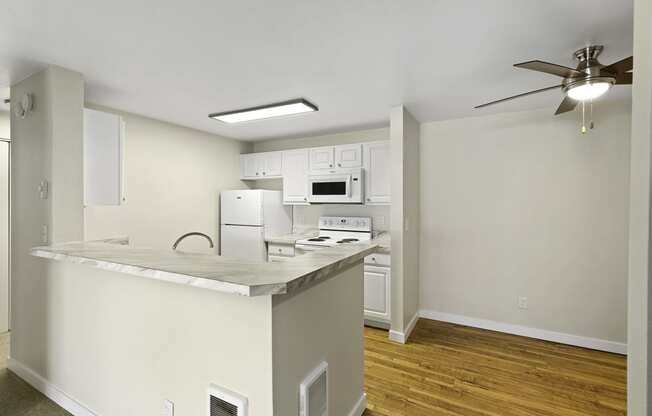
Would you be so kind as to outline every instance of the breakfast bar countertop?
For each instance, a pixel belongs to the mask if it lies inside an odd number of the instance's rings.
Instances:
[[[379,245],[373,241],[342,245],[327,248],[292,258],[284,262],[265,262],[240,259],[209,254],[135,247],[114,241],[105,240],[89,242],[73,242],[33,248],[29,254],[37,257],[70,262],[141,277],[247,296],[259,296],[289,293],[317,281],[324,279],[338,271],[346,268],[378,250]]]

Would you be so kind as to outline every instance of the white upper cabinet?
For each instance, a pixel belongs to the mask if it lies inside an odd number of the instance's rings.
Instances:
[[[309,168],[309,161],[310,153],[308,149],[301,149],[297,150],[283,151],[283,197],[284,203],[297,205],[308,204],[308,183],[307,176]]]
[[[329,169],[334,167],[334,147],[330,146],[324,147],[314,148],[310,149],[310,170],[314,170]]]
[[[119,205],[125,201],[124,194],[124,171],[123,167],[124,155],[124,123],[120,116],[113,114],[84,108],[83,115],[83,162],[84,202],[85,206],[106,205]]]
[[[335,163],[338,168],[356,168],[362,166],[362,144],[354,144],[352,145],[347,145],[335,146],[334,150],[335,158]]]
[[[271,152],[269,153],[265,153],[266,156],[263,158],[264,164],[263,176],[268,177],[282,177],[282,152]]]
[[[350,169],[363,167],[365,171],[365,204],[372,205],[385,205],[390,204],[390,180],[391,176],[390,161],[390,141],[382,141],[300,149],[284,151],[245,154],[241,155],[241,180],[253,180],[279,178],[283,178],[283,188],[284,204],[308,204],[308,176],[311,171],[318,173],[324,170]]]
[[[380,205],[391,203],[390,184],[391,180],[390,167],[390,144],[388,140],[381,142],[364,143],[363,145],[365,176],[365,203],[371,205],[375,204]]]
[[[265,153],[258,153],[244,154],[240,156],[241,160],[241,179],[247,180],[258,179],[265,179],[280,178],[282,175],[282,152],[267,152]]]

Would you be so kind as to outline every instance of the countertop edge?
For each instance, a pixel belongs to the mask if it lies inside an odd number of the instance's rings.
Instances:
[[[226,293],[247,296],[259,296],[266,295],[283,294],[287,292],[287,284],[281,284],[258,285],[254,286],[244,285],[192,276],[148,268],[124,264],[93,259],[67,254],[54,253],[38,247],[30,249],[30,255],[42,258],[84,265],[108,271],[118,272],[151,279],[200,288]]]

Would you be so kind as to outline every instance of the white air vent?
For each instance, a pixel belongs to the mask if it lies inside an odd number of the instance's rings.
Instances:
[[[304,379],[300,385],[300,416],[328,416],[328,363],[322,362]]]
[[[246,397],[222,387],[212,384],[208,387],[208,407],[207,416],[247,416],[248,401]]]

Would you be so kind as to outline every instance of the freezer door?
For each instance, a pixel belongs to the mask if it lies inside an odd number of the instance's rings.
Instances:
[[[262,192],[259,190],[239,190],[235,191],[225,191],[221,193],[221,204],[220,208],[221,212],[221,224],[232,225],[241,225],[258,226],[263,224],[262,213]]]
[[[221,225],[221,256],[240,258],[250,260],[255,260],[266,261],[266,244],[264,238],[264,231],[263,227],[253,226],[243,226]]]

